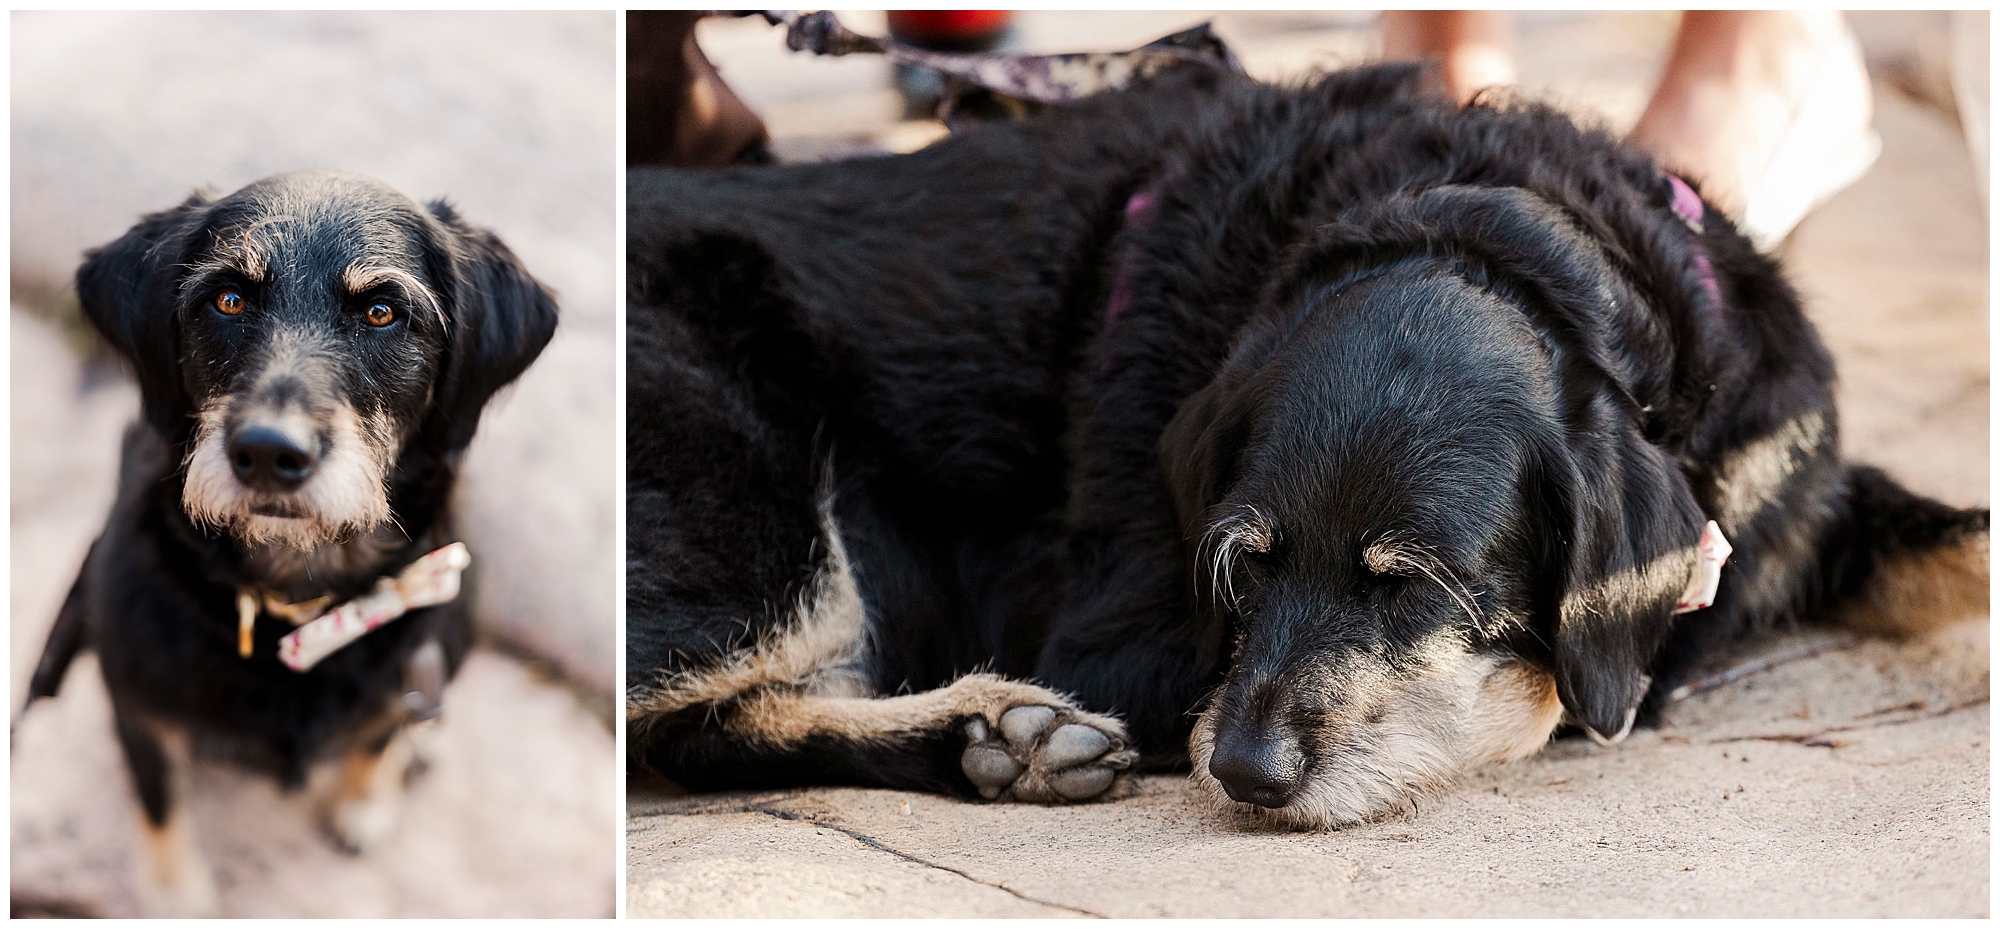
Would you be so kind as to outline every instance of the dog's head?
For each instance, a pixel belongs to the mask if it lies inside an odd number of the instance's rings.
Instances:
[[[1230,800],[1253,804],[1289,824],[1325,826],[1358,821],[1407,805],[1472,765],[1534,752],[1565,716],[1606,739],[1622,736],[1648,686],[1645,670],[1664,639],[1673,607],[1692,570],[1702,516],[1678,468],[1642,435],[1637,371],[1598,340],[1629,293],[1599,247],[1552,207],[1522,191],[1441,187],[1326,227],[1269,295],[1268,309],[1238,340],[1218,377],[1185,403],[1160,443],[1166,475],[1187,533],[1197,592],[1236,642],[1231,668],[1199,720],[1192,748],[1197,775]]]
[[[174,208],[148,216],[118,240],[89,254],[76,279],[85,315],[136,370],[146,420],[186,454],[182,504],[194,520],[224,529],[246,542],[307,548],[350,537],[391,519],[390,481],[408,455],[454,457],[469,443],[487,399],[528,367],[554,332],[554,300],[497,238],[464,222],[442,200],[424,208],[377,182],[341,173],[315,172],[268,177],[219,200],[199,193]]]

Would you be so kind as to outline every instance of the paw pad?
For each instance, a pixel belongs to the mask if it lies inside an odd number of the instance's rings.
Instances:
[[[1090,800],[1105,794],[1131,766],[1137,755],[1126,747],[1123,734],[1115,722],[1045,705],[1024,705],[1006,710],[992,727],[984,718],[975,717],[963,728],[968,742],[960,760],[964,772],[985,799],[1008,799],[1041,803]]]

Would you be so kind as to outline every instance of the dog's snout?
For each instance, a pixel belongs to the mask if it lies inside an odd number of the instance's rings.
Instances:
[[[1299,741],[1280,727],[1263,725],[1226,728],[1217,739],[1208,769],[1232,799],[1268,808],[1282,808],[1290,802],[1303,780],[1306,760]]]
[[[319,459],[318,442],[310,435],[268,424],[251,424],[235,430],[228,441],[227,452],[234,473],[245,485],[260,491],[283,492],[294,490],[310,476]]]

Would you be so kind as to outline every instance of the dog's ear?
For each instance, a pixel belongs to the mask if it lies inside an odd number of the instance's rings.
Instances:
[[[1186,399],[1162,433],[1158,446],[1163,475],[1175,507],[1177,525],[1184,534],[1200,531],[1199,523],[1229,489],[1250,426],[1241,395],[1245,380],[1237,370],[1227,367],[1207,385]]]
[[[1553,441],[1537,456],[1543,460],[1544,505],[1556,530],[1546,547],[1549,606],[1554,615],[1553,660],[1559,695],[1572,720],[1601,742],[1617,741],[1628,732],[1652,681],[1646,672],[1668,636],[1678,601],[1698,566],[1695,548],[1706,520],[1687,483],[1671,459],[1641,437],[1632,423],[1589,431],[1597,437],[1582,447],[1561,448]]]
[[[147,215],[116,241],[88,252],[75,278],[82,313],[112,347],[131,364],[140,387],[143,417],[170,440],[191,426],[192,401],[184,387],[180,371],[177,285],[187,251],[203,222],[211,196],[198,192],[173,208]]]
[[[550,291],[534,279],[506,245],[490,232],[467,224],[445,200],[428,204],[432,214],[448,232],[432,261],[449,269],[433,278],[451,282],[446,296],[449,346],[433,408],[446,452],[462,452],[475,434],[482,408],[495,393],[523,373],[552,338],[557,322],[557,305]]]

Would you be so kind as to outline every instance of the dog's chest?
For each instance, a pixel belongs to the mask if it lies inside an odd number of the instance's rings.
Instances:
[[[264,546],[251,549],[242,562],[242,573],[247,586],[258,587],[289,602],[303,602],[330,595],[335,599],[344,599],[349,592],[369,588],[379,577],[395,573],[397,556],[408,544],[394,528],[383,528],[344,543],[323,545],[304,550],[275,546]]]

